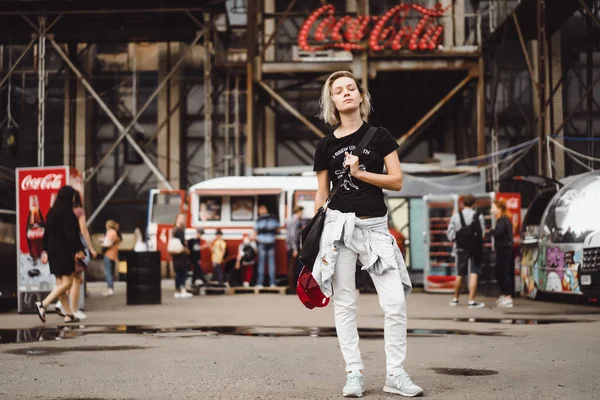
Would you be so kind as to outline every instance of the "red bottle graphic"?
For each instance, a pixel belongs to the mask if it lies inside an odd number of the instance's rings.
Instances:
[[[43,237],[45,229],[45,223],[44,218],[39,206],[39,201],[37,195],[31,195],[29,198],[29,211],[27,219],[27,233],[26,233],[29,252],[30,252],[30,256],[33,260],[34,264],[40,259],[43,245]]]

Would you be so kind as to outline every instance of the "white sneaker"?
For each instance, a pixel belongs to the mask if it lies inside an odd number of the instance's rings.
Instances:
[[[257,284],[256,286],[255,284],[255,288],[260,289],[264,288],[264,286],[262,285]]]
[[[183,295],[179,292],[175,292],[174,294],[174,298],[181,298],[181,295]]]
[[[87,318],[87,315],[80,310],[76,310],[74,313],[74,316],[79,319],[82,320]]]
[[[363,374],[359,371],[354,371],[347,374],[347,378],[345,386],[343,388],[343,393],[342,393],[344,397],[362,397],[364,390],[364,378]]]
[[[243,287],[248,288],[250,286],[249,283],[250,282],[243,282]]]
[[[204,281],[200,279],[196,279],[195,283],[194,281],[195,286],[199,286],[204,285]]]
[[[485,304],[480,302],[474,301],[468,303],[468,308],[484,308],[485,306]]]
[[[514,306],[513,301],[511,298],[503,298],[502,301],[497,304],[498,307],[505,308],[511,308]]]
[[[458,306],[459,304],[459,303],[458,299],[453,299],[449,304],[449,306]]]
[[[278,287],[274,284],[272,284],[271,283],[270,288],[276,288]]]
[[[106,297],[111,296],[115,295],[114,294],[114,290],[109,288],[110,289],[108,289],[104,292],[101,294]]]
[[[180,298],[189,298],[193,297],[193,294],[192,294],[188,292],[182,292],[184,293],[180,293]]]
[[[388,393],[398,394],[405,397],[412,397],[421,396],[424,392],[422,388],[417,385],[413,383],[408,374],[403,370],[399,374],[395,375],[387,375],[385,384],[383,390]]]

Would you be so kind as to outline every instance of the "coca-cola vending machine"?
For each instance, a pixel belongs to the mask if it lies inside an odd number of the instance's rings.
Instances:
[[[43,299],[55,287],[55,277],[50,273],[49,264],[42,264],[40,260],[42,251],[46,216],[54,200],[59,189],[67,184],[79,191],[83,198],[83,182],[81,174],[75,169],[67,166],[58,166],[56,167],[40,167],[16,168],[17,217],[17,272],[18,312],[22,313],[35,312],[35,302]],[[80,296],[80,308],[83,309],[84,296]]]

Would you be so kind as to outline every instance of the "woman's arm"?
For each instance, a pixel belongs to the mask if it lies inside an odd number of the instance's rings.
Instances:
[[[402,187],[403,181],[401,166],[397,152],[393,151],[384,158],[384,161],[387,173],[383,174],[374,173],[360,170],[359,167],[360,163],[358,157],[347,153],[347,158],[346,165],[351,167],[351,175],[360,180],[381,188],[396,191],[400,191]]]
[[[86,223],[86,219],[85,215],[81,215],[78,219],[80,230],[89,249],[91,254],[95,257],[96,253],[93,247],[93,244]]]
[[[317,172],[318,185],[317,192],[315,198],[315,212],[324,205],[330,193],[330,186],[329,179],[328,170],[322,170]]]
[[[63,222],[63,231],[68,245],[73,253],[81,253],[84,249],[83,244],[81,241],[80,234],[81,234],[77,220],[77,218],[74,213],[71,212],[71,215],[66,216],[65,220]]]

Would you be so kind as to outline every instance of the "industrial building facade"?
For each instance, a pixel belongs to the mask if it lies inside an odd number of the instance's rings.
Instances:
[[[148,1],[142,6],[126,2],[12,1],[0,3],[0,115],[1,125],[0,183],[10,185],[10,169],[21,166],[70,165],[84,172],[88,205],[97,231],[108,217],[117,218],[127,231],[146,219],[147,192],[151,187],[185,189],[202,180],[220,176],[253,174],[257,168],[310,166],[317,140],[332,130],[316,118],[321,87],[331,71],[351,70],[371,92],[373,103],[372,124],[387,127],[399,142],[401,161],[419,163],[464,161],[469,165],[488,166],[489,188],[511,190],[513,185],[502,181],[514,174],[539,174],[556,178],[593,169],[600,154],[594,127],[600,108],[596,94],[600,2],[587,0],[409,0],[350,0],[330,1],[308,0]],[[531,143],[527,156],[504,163],[502,150]],[[580,158],[568,149],[589,157]]]

